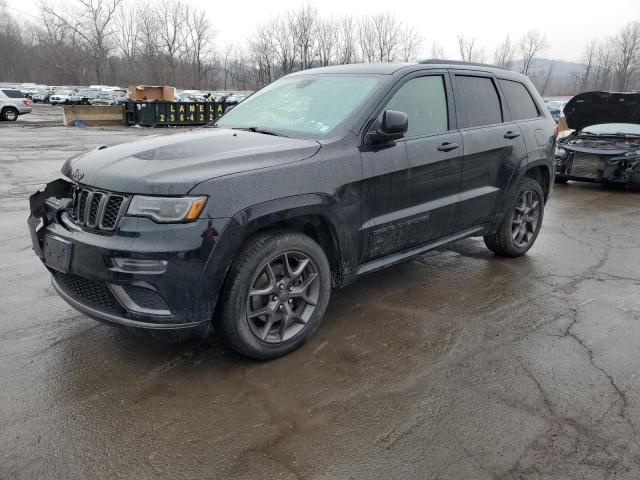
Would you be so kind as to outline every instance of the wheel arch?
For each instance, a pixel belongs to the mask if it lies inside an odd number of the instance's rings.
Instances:
[[[306,234],[319,244],[327,256],[331,268],[333,285],[338,287],[345,269],[343,244],[346,233],[341,221],[336,216],[331,206],[332,202],[331,197],[321,194],[316,194],[283,198],[253,206],[238,212],[233,218],[243,229],[243,242],[264,231],[276,229],[291,230]]]

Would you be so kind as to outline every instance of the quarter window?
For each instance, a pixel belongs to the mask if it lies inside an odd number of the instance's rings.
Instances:
[[[23,98],[24,96],[21,91],[16,90],[12,90],[8,89],[9,90],[2,90],[5,95],[10,98]]]
[[[468,128],[501,123],[503,120],[500,101],[495,85],[492,79],[487,77],[456,75],[455,79],[457,87],[456,100],[456,109],[458,113],[459,125],[460,128]]]
[[[392,110],[406,113],[408,117],[408,130],[406,137],[410,138],[430,135],[448,131],[448,116],[446,95],[443,76],[438,75],[414,78],[408,81],[400,88],[386,105],[385,110]]]
[[[513,81],[500,79],[499,81],[506,99],[512,118],[515,121],[536,118],[539,116],[539,112],[534,101],[526,87],[521,83]]]

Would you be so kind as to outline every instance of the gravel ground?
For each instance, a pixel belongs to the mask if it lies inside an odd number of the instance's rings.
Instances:
[[[192,478],[291,479],[640,479],[640,348],[640,193],[576,183],[556,187],[547,209],[543,229],[535,247],[524,258],[504,259],[493,256],[479,239],[468,239],[369,276],[333,295],[324,323],[312,341],[286,358],[266,363],[251,362],[226,349],[217,338],[176,346],[131,336],[99,324],[74,311],[55,295],[46,272],[31,250],[26,225],[29,193],[57,175],[64,159],[84,149],[165,131],[121,128],[66,128],[44,124],[59,115],[44,105],[33,117],[23,116],[16,124],[0,126],[0,266],[0,383],[0,479]]]

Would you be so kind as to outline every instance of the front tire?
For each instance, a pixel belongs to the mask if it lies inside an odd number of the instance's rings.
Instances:
[[[220,330],[226,342],[236,351],[252,358],[266,360],[282,356],[299,347],[315,332],[322,320],[330,297],[330,266],[324,251],[312,238],[295,231],[271,231],[257,235],[246,243],[237,256],[230,269],[221,300]]]
[[[516,257],[524,255],[534,244],[541,228],[544,212],[544,194],[540,185],[534,178],[524,177],[520,181],[508,204],[503,221],[496,232],[483,237],[486,245],[489,249],[498,255],[508,257]]]

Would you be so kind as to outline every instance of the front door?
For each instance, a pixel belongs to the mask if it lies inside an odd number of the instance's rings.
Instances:
[[[362,154],[365,177],[375,179],[372,183],[375,193],[375,204],[363,226],[364,244],[369,259],[404,250],[451,234],[455,228],[463,148],[461,134],[453,127],[450,83],[446,72],[413,75],[398,85],[389,101],[379,110],[377,119],[372,126],[374,130],[379,127],[383,110],[403,111],[408,117],[408,131],[404,138],[383,146],[365,149]]]

